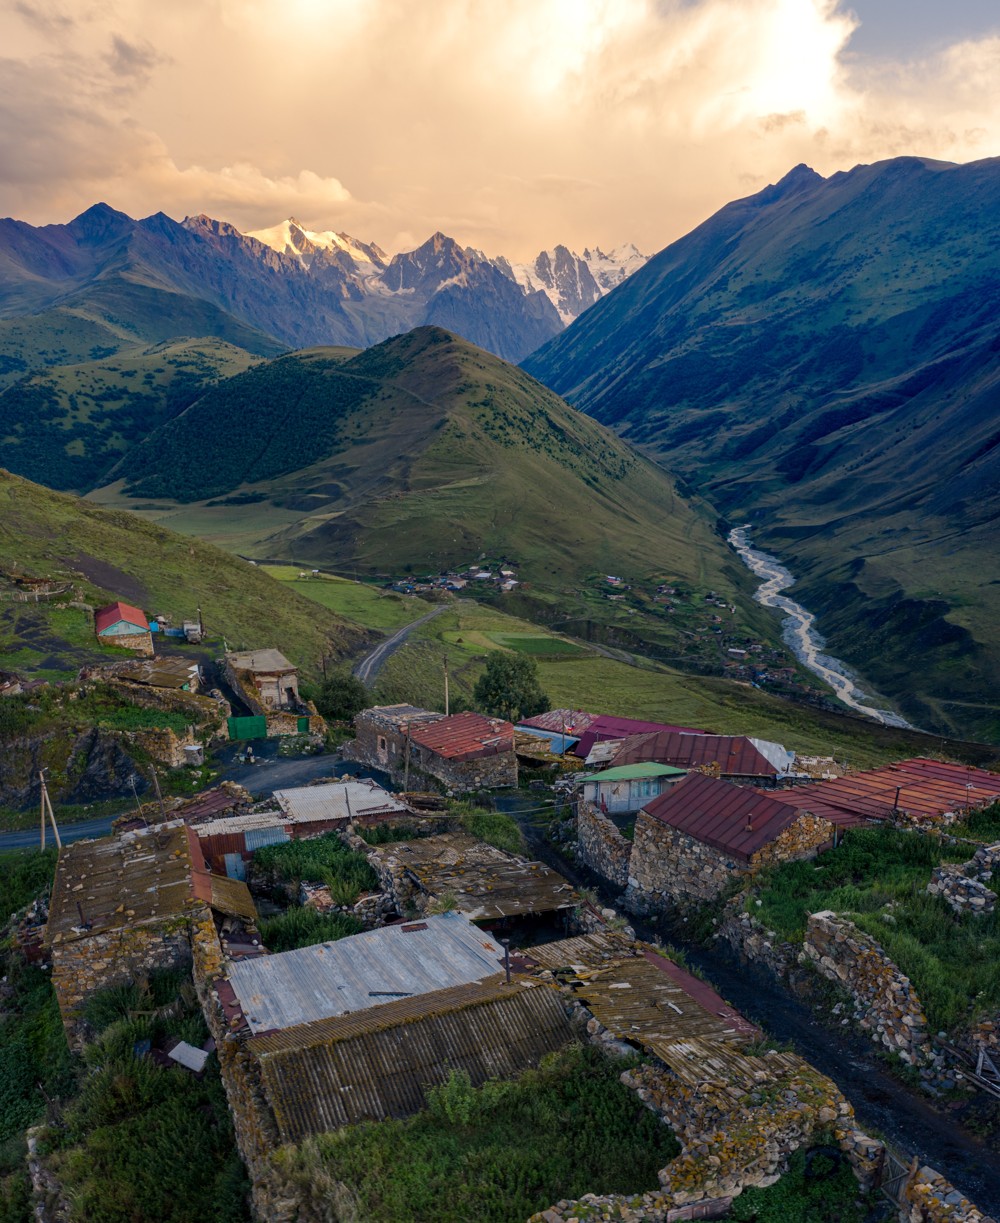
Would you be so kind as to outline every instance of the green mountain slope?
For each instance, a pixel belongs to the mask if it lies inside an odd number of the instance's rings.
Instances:
[[[245,351],[216,339],[172,342],[138,349],[126,348],[113,357],[76,364],[59,364],[26,376],[0,392],[0,444],[7,469],[54,488],[83,492],[107,480],[107,473],[127,449],[200,396],[206,387],[246,369],[256,359]]]
[[[229,379],[130,452],[119,468],[133,498],[166,498],[187,503],[235,496],[262,500],[246,512],[261,519],[261,552],[352,567],[367,573],[434,570],[499,553],[519,560],[529,581],[549,586],[595,572],[631,574],[673,564],[685,578],[712,580],[722,555],[711,517],[661,470],[599,425],[576,412],[519,370],[438,328],[421,328],[345,360],[341,351],[318,349],[293,354]],[[296,516],[289,525],[267,531],[269,510]]]
[[[72,675],[85,661],[109,657],[95,644],[91,614],[62,600],[52,603],[19,603],[3,597],[12,589],[11,574],[72,583],[75,589],[68,597],[96,605],[121,597],[151,614],[171,615],[175,623],[192,618],[200,605],[207,629],[213,637],[225,637],[230,646],[277,647],[309,674],[317,674],[322,656],[343,657],[364,645],[364,633],[328,610],[302,598],[245,561],[198,540],[183,537],[125,512],[104,510],[88,502],[43,488],[0,469],[0,653],[4,668],[54,677]]]
[[[227,380],[128,453],[116,473],[123,479],[90,495],[100,503],[129,506],[171,526],[258,558],[290,559],[366,578],[438,572],[486,558],[515,562],[521,586],[513,596],[521,615],[562,623],[574,634],[641,647],[650,642],[680,664],[722,666],[715,639],[653,599],[657,582],[674,582],[695,595],[718,591],[760,638],[774,632],[774,622],[750,601],[749,575],[716,533],[715,515],[656,465],[512,366],[439,328],[421,328],[353,356],[343,350],[317,349],[291,354]],[[640,607],[609,600],[608,573],[646,591]]]
[[[802,165],[760,194],[731,204],[673,245],[524,364],[531,373],[630,439],[663,456],[735,521],[752,521],[758,542],[781,556],[801,581],[792,594],[817,612],[833,652],[853,662],[918,724],[938,730],[1000,738],[1000,552],[995,543],[1000,507],[1000,345],[995,331],[1000,292],[1000,158],[962,166],[901,157],[823,179]]]

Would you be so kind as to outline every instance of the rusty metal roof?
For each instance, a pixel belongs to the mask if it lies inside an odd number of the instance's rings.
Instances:
[[[566,879],[540,862],[524,860],[464,834],[448,833],[375,847],[372,855],[391,869],[407,871],[429,898],[439,898],[448,893],[454,894],[458,910],[472,920],[494,919],[530,913],[543,913],[576,906],[581,899]]]
[[[464,1069],[476,1087],[489,1078],[513,1077],[574,1039],[557,990],[516,978],[509,986],[500,975],[477,984],[439,991],[402,1003],[392,1003],[357,1016],[307,1025],[279,1036],[252,1039],[247,1046],[259,1061],[263,1086],[284,1141],[298,1141],[307,1136],[363,1121],[409,1116],[425,1107],[427,1087],[445,1082],[453,1069]]]
[[[276,954],[233,965],[229,977],[253,1033],[257,1033],[296,1026],[353,1012],[370,1010],[404,997],[413,997],[457,985],[466,985],[494,976],[503,960],[503,948],[487,933],[476,928],[463,914],[452,912],[354,935],[340,940]]]
[[[412,742],[444,758],[455,761],[466,761],[513,751],[514,727],[510,722],[485,716],[471,711],[466,711],[410,729],[410,738]]]
[[[224,812],[229,812],[244,804],[250,804],[251,795],[241,787],[227,788],[233,784],[228,782],[226,787],[221,786],[202,792],[183,804],[173,812],[172,818],[184,819],[185,823],[194,824],[220,816]]]
[[[103,932],[181,916],[194,897],[191,859],[185,827],[162,827],[94,840],[79,841],[60,850],[50,904],[47,940],[52,944],[91,937]]]
[[[892,818],[896,810],[918,819],[935,819],[947,813],[978,809],[1000,799],[1000,775],[968,766],[921,758],[915,758],[884,767],[796,788],[781,794],[785,802],[828,818],[842,826]]]
[[[161,688],[180,689],[198,679],[198,664],[186,659],[174,656],[160,656],[153,659],[138,660],[126,666],[120,666],[116,673],[119,678],[135,683]]]
[[[386,791],[370,778],[273,791],[274,796],[283,812],[283,822],[290,824],[339,819],[346,820],[370,815],[393,814],[405,815],[411,812],[407,804]]]
[[[729,736],[662,731],[654,734],[632,735],[625,739],[613,762],[615,766],[646,761],[653,761],[685,768],[693,768],[717,763],[723,776],[773,778],[783,771],[781,758],[773,750],[765,754],[748,736]],[[795,754],[785,752],[779,745],[767,745],[783,753],[789,765]]]
[[[598,715],[590,724],[582,735],[574,753],[585,760],[595,742],[612,739],[624,739],[630,735],[663,732],[674,732],[698,735],[706,733],[699,729],[675,726],[608,715]]]
[[[749,861],[751,855],[770,843],[800,815],[800,810],[788,803],[764,795],[761,791],[736,785],[701,774],[692,773],[645,806],[642,811],[683,833],[744,861]]]

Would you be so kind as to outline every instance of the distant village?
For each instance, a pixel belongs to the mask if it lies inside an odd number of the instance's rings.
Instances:
[[[773,1184],[795,1151],[823,1133],[866,1190],[890,1183],[893,1157],[881,1138],[863,1131],[838,1087],[797,1054],[766,1049],[761,1031],[668,953],[653,935],[661,920],[681,921],[713,905],[721,917],[736,885],[768,867],[832,852],[852,829],[890,825],[938,838],[955,822],[1000,800],[1000,774],[924,757],[857,772],[829,757],[804,756],[768,739],[563,707],[514,722],[470,710],[451,714],[393,703],[358,713],[325,778],[254,798],[248,783],[228,781],[189,797],[159,797],[118,818],[111,835],[62,845],[51,899],[23,918],[16,935],[32,961],[48,964],[70,1045],[81,1050],[91,1038],[86,1005],[96,992],[160,969],[190,967],[210,1036],[201,1048],[175,1038],[145,1055],[196,1075],[216,1053],[259,1218],[294,1219],[294,1202],[280,1205],[271,1156],[277,1147],[355,1123],[410,1116],[424,1106],[427,1090],[460,1069],[473,1083],[516,1076],[574,1040],[587,1040],[612,1057],[644,1055],[624,1081],[682,1140],[682,1152],[660,1173],[661,1193],[588,1200],[588,1220],[722,1218],[743,1188]],[[271,740],[324,743],[327,723],[300,691],[298,669],[275,647],[225,651],[218,688],[204,692],[199,663],[154,649],[160,639],[202,643],[201,614],[175,628],[120,600],[95,611],[94,634],[133,655],[82,671],[80,682],[109,682],[150,707],[201,709],[200,733],[147,735],[146,746],[169,768],[204,764],[205,741],[253,746]],[[852,997],[863,1028],[921,1075],[931,1095],[948,1079],[945,1058],[910,999],[896,1000],[899,973],[879,947],[832,912],[813,914],[803,956]],[[891,1189],[900,1219],[986,1221],[947,1180],[947,1171],[913,1166]],[[322,874],[289,879],[275,873],[273,848],[323,838],[359,864],[368,883],[353,889]],[[995,910],[999,845],[931,881],[956,912],[987,915]],[[287,907],[343,916],[353,934],[279,951],[265,945],[260,920]],[[526,809],[505,799],[521,794],[550,816],[546,841],[529,854],[493,843],[474,813]],[[429,587],[460,590],[468,583],[518,584],[513,567],[499,566],[437,578]],[[998,1036],[984,1031],[978,1068],[967,1072],[1000,1095]],[[749,958],[764,956],[765,931],[732,915],[729,936]],[[542,1223],[580,1219],[581,1203],[561,1201],[536,1218]],[[753,673],[764,647],[726,647],[735,667]],[[58,820],[43,796],[41,835],[59,835]],[[732,609],[711,595],[712,618],[723,624]],[[665,584],[654,595],[668,611],[679,593]],[[418,594],[425,585],[414,581],[392,588]]]

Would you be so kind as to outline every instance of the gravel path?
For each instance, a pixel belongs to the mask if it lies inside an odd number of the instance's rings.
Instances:
[[[352,669],[354,676],[368,685],[372,683],[389,657],[402,646],[412,631],[448,609],[447,605],[442,605],[405,626],[381,643]]]

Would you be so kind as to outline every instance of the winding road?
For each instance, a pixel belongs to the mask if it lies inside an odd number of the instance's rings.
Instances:
[[[390,656],[402,646],[411,632],[448,609],[448,605],[442,605],[406,625],[382,642],[353,668],[353,675],[367,685],[372,683]]]

